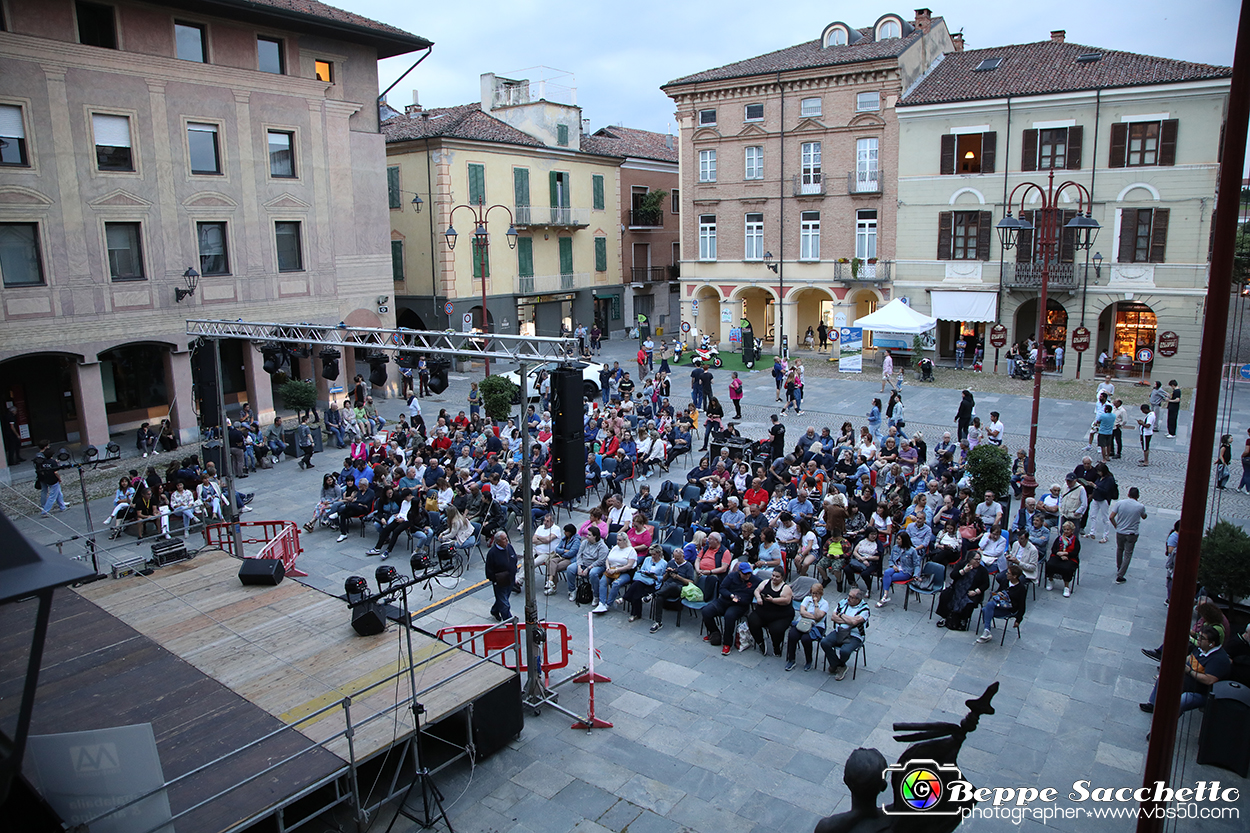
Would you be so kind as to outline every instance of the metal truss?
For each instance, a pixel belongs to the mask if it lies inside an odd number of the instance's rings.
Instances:
[[[413,330],[402,328],[386,329],[303,323],[299,324],[198,319],[187,319],[186,326],[187,335],[213,339],[235,338],[251,341],[257,346],[266,342],[340,348],[355,347],[384,351],[425,353],[467,359],[488,359],[519,364],[570,360],[576,355],[576,339],[567,338]]]

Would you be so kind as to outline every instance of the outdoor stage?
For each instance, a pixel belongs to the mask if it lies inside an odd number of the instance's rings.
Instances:
[[[320,787],[331,796],[319,803],[378,804],[385,796],[357,796],[354,768],[411,739],[413,730],[404,628],[392,624],[385,633],[365,638],[353,632],[349,608],[343,601],[288,579],[277,586],[242,586],[237,576],[240,561],[223,552],[210,551],[152,574],[98,582],[56,594],[31,734],[76,731],[151,722],[167,783],[203,765],[209,768],[168,788],[178,831],[230,831],[276,811]],[[477,739],[480,754],[495,749],[501,727],[509,738],[521,728],[520,682],[515,672],[412,630],[417,699],[424,706],[423,733],[435,723],[436,734],[466,748]],[[18,702],[8,694],[20,688],[24,665],[16,660],[33,624],[33,605],[17,604],[0,608],[0,722],[11,721]],[[272,733],[271,737],[225,760],[216,760]],[[484,697],[489,702],[476,714],[470,705]],[[209,800],[180,819],[177,814]],[[351,747],[345,733],[351,719]]]

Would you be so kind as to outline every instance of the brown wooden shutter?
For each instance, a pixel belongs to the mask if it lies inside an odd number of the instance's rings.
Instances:
[[[1022,156],[1021,167],[1021,171],[1034,171],[1037,169],[1038,139],[1039,130],[1035,129],[1023,130]]]
[[[1123,209],[1121,213],[1121,225],[1117,261],[1121,263],[1130,263],[1134,261],[1136,226],[1137,228],[1137,209]]]
[[[981,211],[979,214],[976,256],[978,260],[984,261],[988,261],[990,257],[990,246],[992,231],[992,212],[988,211]]]
[[[1220,132],[1217,147],[1217,163],[1221,163],[1223,154],[1226,128],[1226,122],[1221,124]]]
[[[1166,208],[1155,208],[1153,214],[1151,232],[1149,262],[1160,263],[1165,262],[1165,255],[1170,209]]]
[[[940,175],[950,175],[955,173],[955,157],[957,141],[958,136],[951,134],[940,136]]]
[[[1058,221],[1057,231],[1060,243],[1059,248],[1059,263],[1073,263],[1075,258],[1075,231],[1064,228],[1077,214],[1076,210],[1067,209],[1062,211]]]
[[[1108,166],[1112,168],[1124,168],[1126,163],[1127,147],[1128,125],[1124,123],[1115,123],[1111,124],[1109,158]]]
[[[996,149],[996,132],[984,132],[982,136],[981,167],[980,173],[995,173]]]
[[[1082,155],[1083,131],[1083,126],[1070,126],[1067,132],[1067,168],[1070,170],[1077,170],[1081,169]]]
[[[1170,166],[1175,165],[1177,136],[1178,130],[1178,119],[1169,119],[1161,122],[1160,141],[1158,159],[1158,165]]]
[[[1021,263],[1031,262],[1033,258],[1033,246],[1034,230],[1021,230],[1018,234],[1015,255],[1016,262]],[[1035,211],[1022,211],[1018,218],[1028,222],[1036,228]]]
[[[939,223],[937,253],[937,260],[952,260],[953,211],[939,213]]]

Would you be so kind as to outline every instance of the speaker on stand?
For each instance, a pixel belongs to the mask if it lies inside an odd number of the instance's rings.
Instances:
[[[570,368],[559,368],[551,373],[551,411],[552,415],[551,468],[557,498],[562,501],[574,501],[585,495],[585,466],[586,452],[584,440],[584,409],[581,371]]]

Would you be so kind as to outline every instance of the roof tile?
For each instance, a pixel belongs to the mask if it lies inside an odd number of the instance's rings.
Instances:
[[[583,135],[581,142],[583,151],[621,157],[634,157],[676,163],[678,159],[674,136],[620,126],[610,126],[601,129],[590,135]],[[673,146],[669,146],[669,142],[674,142]]]
[[[383,33],[410,38],[414,35],[396,27],[314,0],[249,0],[250,5],[267,7],[322,18],[339,23],[353,25]]]
[[[1066,42],[1045,41],[950,53],[900,102],[900,107],[1014,96],[1049,94],[1106,88],[1138,86],[1231,77],[1230,68],[1105,49]],[[997,68],[989,71],[975,71],[984,59],[995,57],[1004,59]],[[1098,61],[1078,62],[1078,56],[1096,54],[1102,55]]]

